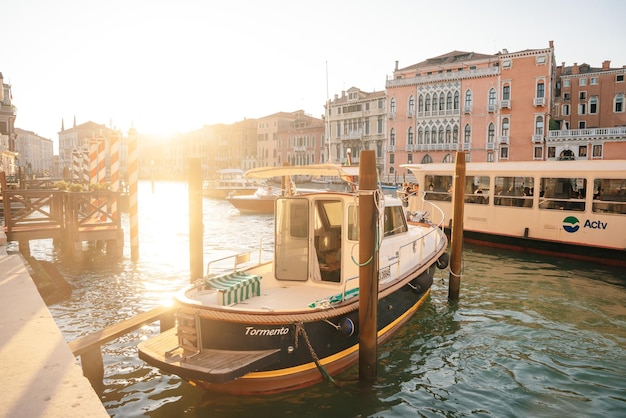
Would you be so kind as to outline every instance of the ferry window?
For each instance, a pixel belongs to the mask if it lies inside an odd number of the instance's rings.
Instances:
[[[494,204],[501,206],[531,207],[533,206],[534,184],[534,177],[495,177],[494,182]]]
[[[385,208],[384,231],[384,236],[388,236],[408,231],[406,221],[404,215],[404,211],[402,206],[389,206]]]
[[[486,176],[466,176],[465,181],[464,195],[465,195],[464,202],[472,204],[489,204],[490,177]]]
[[[540,178],[540,190],[539,209],[585,211],[585,199],[587,186],[585,178]]]
[[[430,175],[426,175],[424,181],[426,186],[425,195],[425,199],[428,200],[451,201],[452,176]]]
[[[594,191],[592,208],[593,212],[626,214],[626,179],[594,179]]]

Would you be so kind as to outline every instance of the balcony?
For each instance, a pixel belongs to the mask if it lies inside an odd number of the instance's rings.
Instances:
[[[407,152],[411,152],[414,151],[414,145],[412,144],[407,144],[406,146],[406,150]]]
[[[387,151],[390,152],[395,152],[395,145],[388,145],[387,147]]]
[[[471,114],[472,112],[472,105],[464,105],[463,110],[465,114]]]
[[[566,130],[550,130],[546,141],[554,142],[561,141],[582,140],[586,141],[595,139],[602,140],[609,140],[626,141],[626,127],[612,127],[608,128],[595,128]]]
[[[487,142],[489,143],[486,143],[486,150],[494,150],[495,148],[495,143],[491,142]]]
[[[511,109],[511,105],[510,100],[502,100],[500,103],[500,107],[504,109],[504,108]]]
[[[509,144],[509,136],[500,136],[499,139],[499,143],[502,144]]]
[[[532,135],[532,142],[535,143],[539,143],[543,142],[543,135]]]
[[[396,117],[396,112],[389,112],[388,114],[388,118],[391,119],[395,119]]]
[[[494,104],[491,104],[487,105],[487,112],[490,113],[494,113],[496,109],[496,105]]]
[[[414,110],[407,110],[407,118],[412,118],[416,115],[415,114]]]
[[[471,150],[471,143],[463,143],[462,146],[462,151],[467,151]]]
[[[541,97],[543,98],[534,98],[534,106],[545,106],[545,98]]]

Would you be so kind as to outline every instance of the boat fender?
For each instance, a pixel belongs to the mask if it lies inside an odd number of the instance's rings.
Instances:
[[[347,336],[352,336],[354,333],[355,327],[353,321],[349,318],[345,317],[340,320],[339,326],[339,330]]]
[[[436,264],[436,266],[440,269],[444,269],[448,267],[449,263],[450,257],[448,253],[444,253],[437,259]]]

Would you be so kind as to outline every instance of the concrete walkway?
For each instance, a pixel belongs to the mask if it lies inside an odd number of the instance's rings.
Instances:
[[[34,284],[20,255],[9,255],[6,251],[6,237],[0,229],[0,417],[23,417],[27,418],[48,417],[109,417],[108,413],[87,379],[82,374],[82,370],[67,345],[61,333]]]

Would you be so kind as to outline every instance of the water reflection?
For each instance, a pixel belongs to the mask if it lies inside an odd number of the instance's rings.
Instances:
[[[327,382],[294,393],[255,397],[235,397],[206,393],[137,360],[136,343],[158,332],[158,326],[150,325],[104,346],[105,390],[102,399],[109,413],[117,417],[223,416],[296,416],[301,417],[392,416],[617,416],[626,409],[626,276],[623,270],[559,259],[465,245],[460,302],[450,305],[447,300],[447,274],[439,272],[429,300],[397,336],[379,349],[378,380],[370,388],[358,383],[358,369],[353,368],[338,376],[339,388]],[[189,281],[188,198],[185,183],[157,183],[153,194],[148,183],[140,184],[139,261],[130,262],[129,239],[125,238],[124,259],[117,263],[93,249],[88,266],[73,266],[63,262],[48,242],[33,243],[32,249],[37,257],[55,261],[73,287],[72,299],[50,308],[68,341],[152,308],[166,300]],[[203,199],[205,262],[232,250],[258,247],[261,238],[271,236],[272,216],[240,215],[228,202]],[[267,238],[262,245],[268,250],[273,243]]]

